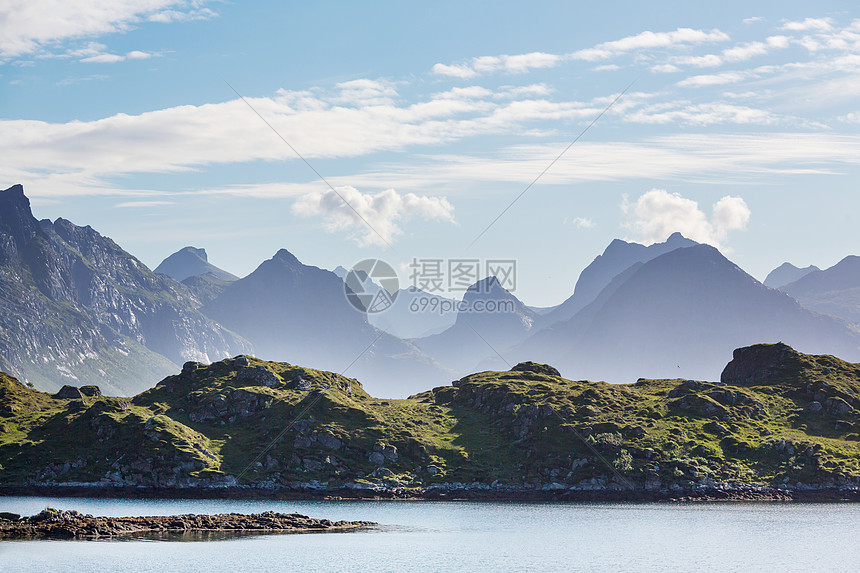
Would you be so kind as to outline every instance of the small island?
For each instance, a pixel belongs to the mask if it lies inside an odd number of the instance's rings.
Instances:
[[[137,535],[182,534],[208,532],[230,532],[250,534],[275,533],[337,532],[378,525],[368,521],[336,521],[312,518],[304,515],[269,512],[247,515],[235,513],[208,515],[191,514],[168,516],[128,517],[96,517],[73,510],[59,510],[47,508],[38,514],[23,518],[11,513],[0,513],[0,539],[9,538],[93,539]]]

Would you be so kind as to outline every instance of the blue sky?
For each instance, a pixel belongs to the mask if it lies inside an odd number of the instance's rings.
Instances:
[[[309,264],[330,268],[377,256],[402,269],[414,258],[517,259],[517,295],[530,305],[555,305],[571,293],[578,274],[614,237],[650,243],[676,231],[714,245],[758,279],[783,261],[828,266],[856,250],[860,200],[857,188],[860,153],[860,12],[848,2],[792,3],[644,3],[498,2],[491,6],[458,2],[288,3],[179,2],[160,0],[118,2],[10,1],[0,8],[0,187],[22,182],[38,218],[62,217],[97,228],[152,267],[186,244],[206,248],[213,263],[242,276],[283,246]],[[472,246],[472,241],[632,82],[630,89]],[[256,114],[263,116],[337,191],[332,191]]]

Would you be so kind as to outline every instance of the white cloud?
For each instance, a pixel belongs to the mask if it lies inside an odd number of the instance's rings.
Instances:
[[[565,224],[570,224],[582,229],[590,229],[595,227],[596,223],[592,220],[588,218],[580,217],[576,217],[574,218],[565,218]]]
[[[782,30],[795,31],[829,31],[832,27],[832,21],[828,18],[807,18],[802,21],[787,21],[781,28]]]
[[[741,21],[745,24],[750,24],[764,20],[762,19],[764,18],[757,16],[753,16],[755,17],[751,17],[745,18]]]
[[[524,73],[535,69],[556,67],[564,58],[558,55],[540,52],[531,53],[516,55],[484,56],[472,58],[470,63],[448,65],[439,63],[435,64],[431,71],[436,74],[466,79],[482,74],[497,72],[516,73]]]
[[[599,44],[593,47],[569,54],[571,58],[589,61],[603,60],[630,52],[658,48],[672,48],[687,45],[693,45],[726,41],[730,39],[728,35],[716,29],[708,32],[699,29],[679,28],[674,31],[668,32],[659,32],[645,31],[639,34],[612,41]]]
[[[434,74],[461,78],[465,79],[474,77],[479,74],[467,64],[457,64],[449,65],[438,63],[433,66],[432,71]]]
[[[318,216],[323,218],[323,227],[327,232],[346,231],[351,232],[351,237],[361,245],[382,245],[389,244],[403,232],[401,225],[413,218],[454,222],[453,207],[444,197],[421,196],[411,193],[403,195],[391,188],[375,194],[363,193],[351,186],[342,186],[335,190],[313,191],[299,198],[293,205],[293,212],[304,217]]]
[[[594,66],[593,71],[616,71],[620,69],[620,66],[619,66],[615,64],[606,64],[602,65]]]
[[[768,53],[769,44],[761,42],[750,42],[727,49],[722,52],[723,59],[728,62],[735,62],[744,61],[756,56],[763,55]]]
[[[668,102],[657,105],[643,107],[626,115],[625,119],[632,122],[646,124],[656,124],[683,123],[704,126],[719,124],[736,124],[741,125],[748,124],[769,125],[778,123],[780,118],[766,110],[753,108],[748,106],[719,102],[699,104],[690,104],[686,102]]]
[[[721,248],[730,231],[746,229],[751,213],[743,198],[728,196],[724,197],[714,204],[711,219],[699,208],[698,202],[683,197],[677,193],[670,193],[663,189],[652,189],[638,198],[635,203],[630,203],[625,196],[622,206],[622,210],[625,216],[624,226],[636,234],[637,238],[646,244],[664,241],[674,232],[678,232],[695,241],[708,244]]]
[[[746,74],[738,72],[723,72],[725,73],[706,75],[698,75],[689,77],[677,83],[677,85],[683,87],[700,87],[729,84],[738,82],[746,78]]]
[[[525,54],[475,57],[466,63],[450,64],[437,63],[431,68],[434,74],[467,79],[492,72],[523,73],[536,69],[555,67],[567,60],[600,61],[631,52],[659,48],[669,49],[692,45],[728,41],[730,36],[718,30],[706,31],[687,28],[679,28],[669,32],[656,32],[646,31],[639,34],[599,44],[591,48],[583,49],[564,55],[535,52]],[[617,70],[618,66],[610,64],[596,67],[596,71]]]
[[[210,10],[198,7],[198,1],[180,0],[113,0],[109,2],[98,0],[6,0],[0,6],[0,59],[9,59],[39,52],[63,41],[102,36],[107,34],[127,31],[140,21],[175,21],[193,16],[214,15]]]
[[[660,65],[655,65],[650,68],[651,71],[657,73],[673,73],[681,71],[681,68],[671,64],[658,64]]]
[[[175,203],[173,201],[151,200],[146,200],[142,201],[132,201],[122,202],[115,205],[115,207],[120,208],[142,208],[162,206],[171,205]]]

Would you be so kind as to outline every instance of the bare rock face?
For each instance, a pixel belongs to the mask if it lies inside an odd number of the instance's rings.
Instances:
[[[791,372],[798,360],[799,354],[788,345],[781,343],[775,344],[759,344],[734,350],[732,360],[727,364],[720,377],[722,383],[733,385],[750,385],[765,382]]]
[[[80,387],[80,393],[88,397],[99,397],[103,395],[99,387],[95,385],[87,385]]]

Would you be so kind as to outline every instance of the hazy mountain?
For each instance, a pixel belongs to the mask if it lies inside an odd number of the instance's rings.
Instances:
[[[181,281],[189,290],[202,306],[207,304],[219,296],[234,280],[224,280],[211,273],[189,276]]]
[[[180,281],[193,276],[209,274],[222,281],[232,282],[238,279],[235,275],[223,270],[208,262],[208,257],[205,249],[188,246],[165,258],[154,271],[157,273],[164,274]]]
[[[406,339],[419,338],[442,332],[453,325],[456,320],[459,301],[426,292],[413,286],[398,290],[392,305],[382,312],[368,313],[367,318],[370,324],[400,338]],[[383,288],[365,275],[362,283],[366,292],[377,292]],[[350,272],[342,266],[338,266],[332,272],[344,281]]]
[[[837,354],[852,360],[860,359],[860,335],[843,321],[809,311],[784,293],[765,287],[710,246],[698,245],[672,251],[630,269],[610,283],[592,304],[571,319],[538,332],[519,346],[504,354],[508,361],[534,360],[554,364],[569,378],[599,378],[622,383],[640,377],[678,377],[716,380],[734,348],[754,343],[782,341],[804,351]]]
[[[613,240],[603,253],[595,258],[581,273],[571,296],[556,308],[546,314],[540,323],[548,325],[569,319],[595,299],[614,277],[635,263],[648,261],[673,250],[699,244],[675,232],[664,243],[656,243],[649,246],[617,239]]]
[[[416,345],[430,356],[461,374],[470,371],[485,357],[502,351],[526,339],[533,331],[538,315],[503,287],[495,277],[488,277],[469,287],[464,295],[462,307],[453,326],[439,334],[415,340]]]
[[[365,314],[354,308],[345,298],[343,281],[333,272],[304,264],[283,248],[249,275],[229,285],[223,293],[201,309],[210,317],[244,336],[253,343],[258,356],[268,359],[287,361],[362,377],[369,389],[383,396],[404,396],[432,385],[450,381],[451,373],[432,361],[413,345],[377,329],[368,323]]]
[[[55,389],[66,383],[100,385],[104,391],[129,395],[148,387],[187,360],[211,361],[251,350],[249,344],[196,311],[198,304],[185,287],[166,276],[155,274],[130,254],[89,227],[79,227],[64,219],[36,221],[22,187],[18,184],[0,193],[0,368],[45,389]]]
[[[792,283],[785,285],[780,289],[794,297],[804,306],[818,312],[834,315],[860,325],[860,256],[848,256],[835,265],[825,270],[814,270]]]
[[[763,284],[771,288],[780,288],[798,280],[809,273],[820,270],[817,266],[811,265],[804,268],[799,268],[787,262],[786,262],[770,272],[764,280]]]

